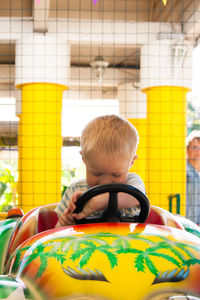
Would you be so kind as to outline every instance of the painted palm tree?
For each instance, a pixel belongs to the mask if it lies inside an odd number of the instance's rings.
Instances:
[[[181,242],[174,241],[162,236],[157,236],[157,240],[153,242],[151,234],[149,237],[139,234],[128,234],[127,236],[100,232],[100,233],[81,236],[67,236],[66,238],[54,239],[51,242],[36,244],[36,246],[29,246],[18,249],[15,255],[15,259],[12,271],[21,273],[34,259],[39,258],[41,263],[35,277],[41,277],[48,265],[49,258],[55,258],[60,264],[66,274],[74,278],[87,280],[88,279],[108,281],[101,271],[96,269],[92,270],[87,268],[88,263],[94,254],[94,253],[99,252],[105,255],[112,269],[118,266],[118,260],[120,255],[133,254],[133,259],[132,266],[139,272],[143,272],[150,271],[155,277],[153,284],[171,280],[178,281],[182,280],[188,276],[190,266],[196,264],[200,264],[200,260],[197,258],[199,253],[200,247],[185,244]],[[174,265],[174,270],[167,270],[163,274],[159,270],[159,266],[153,262],[153,257],[158,257]],[[77,264],[75,269],[66,266],[66,260],[70,260]],[[133,247],[136,241],[143,241],[141,249]],[[23,260],[23,253],[27,253]],[[146,247],[143,246],[145,242]]]

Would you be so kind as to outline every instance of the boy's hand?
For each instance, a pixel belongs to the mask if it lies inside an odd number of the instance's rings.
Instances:
[[[78,191],[74,192],[74,193],[68,204],[68,207],[71,212],[74,212],[75,208],[76,210],[76,205],[77,199],[84,193],[81,191]]]
[[[61,216],[60,216],[58,221],[55,227],[57,228],[58,227],[73,225],[75,225],[76,224],[71,212],[68,208],[67,208]]]
[[[77,199],[84,193],[80,191],[76,191],[73,195],[71,199],[68,204],[68,207],[71,212],[73,217],[78,220],[81,219],[85,218],[91,214],[96,211],[96,203],[95,198],[90,199],[86,204],[81,212],[77,214],[76,214],[72,212],[76,209],[76,205]]]
[[[87,217],[95,212],[100,211],[106,208],[107,206],[108,200],[108,196],[104,196],[107,194],[102,194],[104,195],[99,195],[92,198],[86,203],[83,209],[80,213],[77,214],[73,213],[72,215],[75,219],[79,220]]]
[[[76,209],[76,205],[75,204],[77,200],[77,199],[84,193],[80,191],[76,191],[73,195],[68,204],[68,207],[64,212],[59,218],[59,219],[55,227],[57,228],[58,227],[73,225],[77,224],[76,223],[74,219],[72,212]]]

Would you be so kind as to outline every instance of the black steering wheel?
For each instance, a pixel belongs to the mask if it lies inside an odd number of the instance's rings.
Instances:
[[[97,195],[109,192],[109,199],[108,206],[101,216],[89,217],[84,219],[76,220],[77,225],[78,224],[96,223],[103,222],[126,222],[143,223],[147,219],[149,212],[150,208],[150,204],[148,199],[145,194],[144,194],[138,189],[130,185],[117,183],[115,184],[109,184],[96,186],[88,190],[77,199],[76,206],[74,213],[78,213],[81,212],[87,202],[93,197]],[[140,210],[139,214],[131,217],[125,217],[121,216],[118,207],[118,200],[117,193],[121,192],[129,194],[136,198],[140,204]]]

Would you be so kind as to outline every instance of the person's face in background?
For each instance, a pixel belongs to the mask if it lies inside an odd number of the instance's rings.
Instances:
[[[190,160],[195,161],[199,160],[200,162],[200,138],[194,138],[189,144],[187,148],[187,153],[189,162]]]

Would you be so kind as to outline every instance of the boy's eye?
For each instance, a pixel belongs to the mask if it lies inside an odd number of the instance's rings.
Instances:
[[[121,174],[112,174],[114,175],[112,176],[117,178],[121,176]]]
[[[101,176],[102,173],[93,173],[93,175],[97,177]]]

